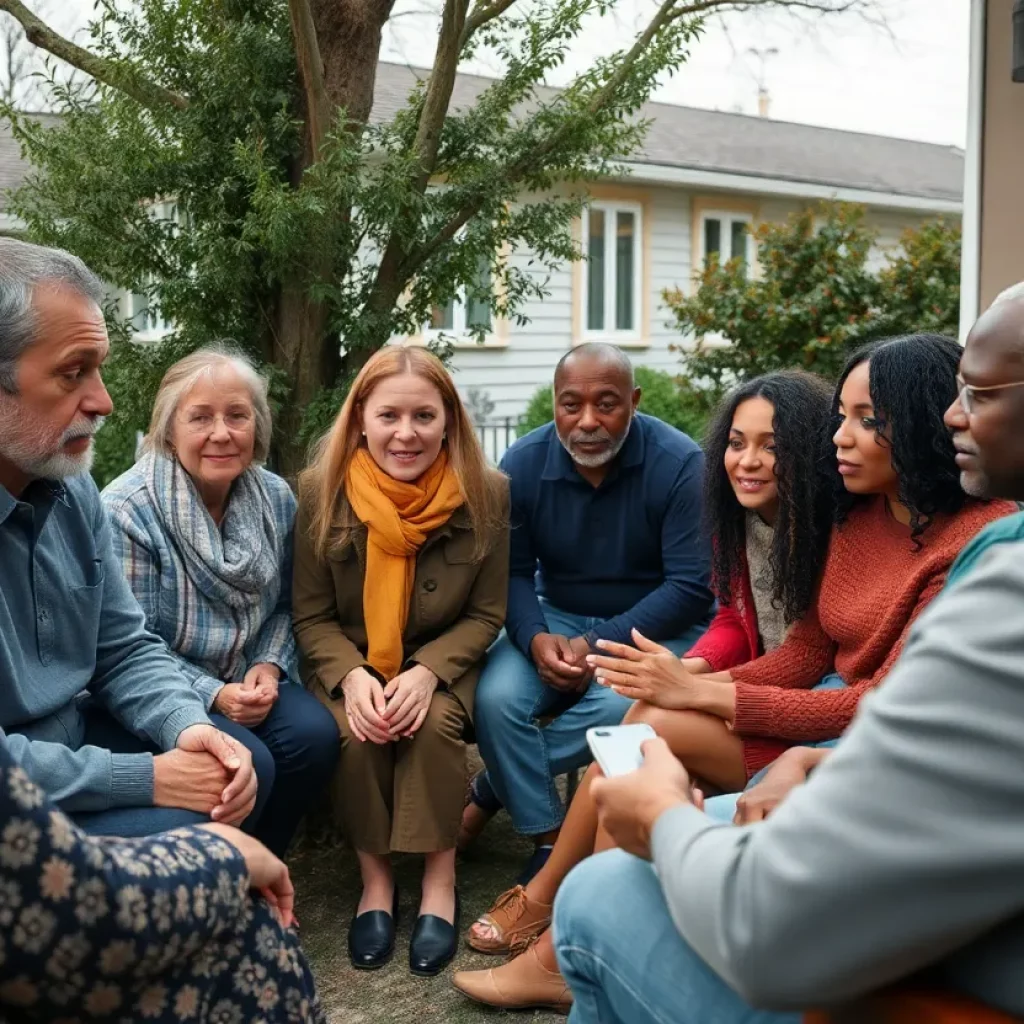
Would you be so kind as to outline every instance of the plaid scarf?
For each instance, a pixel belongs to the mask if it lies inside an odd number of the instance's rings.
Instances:
[[[194,482],[178,461],[156,453],[147,453],[138,463],[159,517],[183,560],[189,579],[209,599],[223,602],[234,609],[259,616],[263,590],[280,570],[277,553],[279,540],[273,507],[258,470],[251,466],[234,481],[223,520],[219,528],[208,513]]]

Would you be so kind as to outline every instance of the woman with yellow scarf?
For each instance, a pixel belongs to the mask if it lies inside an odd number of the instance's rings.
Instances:
[[[419,913],[410,944],[410,970],[423,977],[438,974],[454,957],[458,932],[458,897],[455,885],[455,849],[466,785],[464,734],[472,718],[473,697],[482,658],[504,624],[508,584],[508,490],[506,478],[488,466],[467,413],[443,364],[424,349],[387,347],[377,352],[359,373],[338,416],[300,482],[296,537],[293,613],[306,683],[333,713],[343,741],[335,788],[337,812],[357,853],[364,889],[349,932],[349,954],[355,968],[381,968],[393,956],[399,899],[389,857],[394,851],[426,855]]]

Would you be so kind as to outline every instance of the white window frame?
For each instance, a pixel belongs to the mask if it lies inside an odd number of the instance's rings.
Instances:
[[[584,341],[605,339],[617,342],[641,342],[643,332],[644,296],[644,231],[643,204],[633,201],[593,200],[584,208],[581,219],[581,247],[584,254],[581,278],[582,286],[579,298],[581,333]],[[633,327],[621,330],[610,325],[615,323],[616,276],[617,272],[615,256],[615,226],[618,213],[630,213],[634,218],[633,299]],[[604,274],[604,329],[590,329],[588,324],[590,267],[589,252],[589,225],[591,209],[603,212],[606,220]]]
[[[751,213],[732,210],[705,209],[701,211],[698,224],[697,252],[698,254],[697,269],[701,270],[705,267],[708,255],[705,249],[706,223],[710,220],[718,220],[722,226],[720,236],[723,241],[728,238],[731,242],[733,224],[738,222],[746,225],[747,231],[745,236],[746,246],[745,263],[748,277],[752,276],[756,254],[753,236],[751,232],[755,219]]]
[[[426,339],[434,340],[444,336],[450,338],[457,347],[480,347],[480,343],[475,340],[475,336],[470,333],[467,322],[467,304],[464,290],[460,288],[453,302],[452,328],[434,328],[429,321],[423,326],[423,334]],[[492,344],[495,339],[495,315],[492,309],[490,313],[490,328],[483,336],[483,345]]]
[[[485,347],[504,347],[504,342],[499,339],[496,320],[498,319],[492,308],[490,312],[490,328],[483,336],[482,342],[478,342],[475,336],[468,331],[467,314],[468,307],[465,287],[459,287],[453,301],[452,328],[433,328],[429,320],[422,326],[422,335],[425,341],[432,341],[445,337],[450,338],[454,347],[475,349]],[[495,284],[493,268],[488,267],[492,295]]]
[[[174,325],[166,319],[162,312],[156,313],[151,310],[147,295],[126,289],[122,305],[124,316],[127,322],[132,323],[140,314],[145,316],[144,327],[132,334],[133,339],[142,342],[152,342],[161,340],[173,331]],[[147,206],[147,213],[154,221],[170,221],[173,225],[173,231],[177,231],[180,224],[180,210],[176,200],[171,199],[152,203]],[[136,305],[139,299],[145,300],[145,305]]]

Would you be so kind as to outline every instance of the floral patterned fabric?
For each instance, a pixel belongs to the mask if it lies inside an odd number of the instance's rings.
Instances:
[[[12,760],[0,739],[0,1021],[209,1022],[213,1024],[301,1024],[325,1021],[296,932],[282,928],[265,902],[250,895],[245,861],[233,846],[203,829],[182,829],[139,840],[93,838],[81,833]]]

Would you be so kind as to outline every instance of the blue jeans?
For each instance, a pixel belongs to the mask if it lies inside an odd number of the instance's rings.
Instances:
[[[554,908],[554,943],[560,969],[575,996],[569,1024],[800,1024],[802,1015],[755,1010],[735,992],[683,941],[672,920],[658,879],[651,865],[617,849],[588,858],[572,871],[559,889]]]
[[[217,713],[210,716],[215,726],[242,743],[251,753],[258,784],[256,805],[242,826],[282,858],[302,817],[331,777],[340,749],[340,738],[333,717],[314,696],[297,684],[282,682],[277,700],[262,723],[250,730]],[[144,836],[211,820],[205,815],[179,808],[140,806],[71,815],[78,825],[91,835]],[[119,753],[159,752],[151,744],[128,731],[103,710],[94,705],[88,709],[85,742]]]
[[[705,813],[716,821],[732,823],[735,816],[739,793],[731,793],[709,798],[705,803]],[[829,674],[813,687],[814,690],[832,690],[844,688],[846,684],[838,674]],[[749,779],[745,789],[750,789],[763,779],[772,765],[767,765]],[[800,746],[813,747],[835,747],[839,738],[830,740],[795,744]]]
[[[531,660],[524,656],[503,633],[491,648],[476,691],[474,723],[480,752],[488,771],[487,783],[508,811],[518,833],[534,836],[559,827],[566,812],[553,781],[557,776],[590,763],[591,757],[585,737],[587,728],[619,724],[633,702],[594,682],[582,695],[562,693],[542,683]],[[579,636],[601,624],[601,619],[570,614],[542,601],[542,608],[550,632],[571,637]],[[664,645],[680,655],[697,643],[707,625],[703,624]],[[556,716],[547,726],[540,726],[538,718]]]

